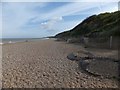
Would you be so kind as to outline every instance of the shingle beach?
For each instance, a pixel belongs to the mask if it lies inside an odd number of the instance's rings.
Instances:
[[[76,61],[72,61],[67,59],[67,55],[72,52],[75,52],[79,50],[84,50],[84,48],[83,47],[79,45],[69,44],[65,42],[59,42],[52,39],[50,39],[46,40],[36,41],[16,43],[10,44],[6,44],[2,46],[2,75],[3,73],[2,84],[3,88],[116,88],[118,87],[118,83],[117,80],[114,79],[100,78],[89,75],[83,72]]]

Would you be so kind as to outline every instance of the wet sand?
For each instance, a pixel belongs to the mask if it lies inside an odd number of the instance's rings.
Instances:
[[[95,88],[116,88],[118,87],[118,83],[115,79],[100,78],[89,75],[83,72],[76,61],[72,61],[67,59],[67,55],[72,52],[75,52],[79,50],[86,50],[81,46],[79,45],[69,44],[65,42],[58,42],[51,39],[49,39],[47,40],[36,41],[30,42],[25,42],[10,44],[6,44],[2,46],[2,70],[3,78],[2,82],[3,88],[49,88]]]

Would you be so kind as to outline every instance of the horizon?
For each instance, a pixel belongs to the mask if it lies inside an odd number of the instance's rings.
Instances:
[[[118,11],[118,2],[2,2],[2,4],[0,4],[0,7],[2,7],[2,15],[0,15],[1,16],[2,24],[2,34],[0,37],[1,38],[40,38],[44,37],[53,36],[61,32],[67,31],[73,28],[80,23],[85,19],[90,16],[96,14],[98,14],[108,12],[113,12]]]

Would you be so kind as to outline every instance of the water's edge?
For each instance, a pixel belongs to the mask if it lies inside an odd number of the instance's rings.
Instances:
[[[0,45],[13,43],[23,42],[36,41],[50,39],[48,38],[3,38],[5,39],[0,39]]]

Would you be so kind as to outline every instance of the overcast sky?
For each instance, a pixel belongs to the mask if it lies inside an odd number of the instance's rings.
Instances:
[[[2,14],[0,14],[0,19],[2,19],[2,26],[1,26],[0,27],[2,27],[2,33],[3,38],[36,38],[49,36],[54,35],[60,32],[72,29],[74,27],[81,22],[86,18],[92,15],[101,13],[106,12],[110,12],[117,11],[118,9],[118,5],[117,1],[115,2],[77,2],[74,0],[69,0],[71,2],[68,2],[68,0],[66,2],[54,2],[48,2],[47,0],[44,2],[39,2],[36,0],[35,1],[37,2],[33,2],[30,0],[28,0],[32,2],[18,2],[20,1],[15,2],[14,0],[11,0],[11,2],[8,2],[8,0],[3,0],[5,1],[0,4],[0,7],[2,7]],[[1,24],[1,21],[0,23]]]

